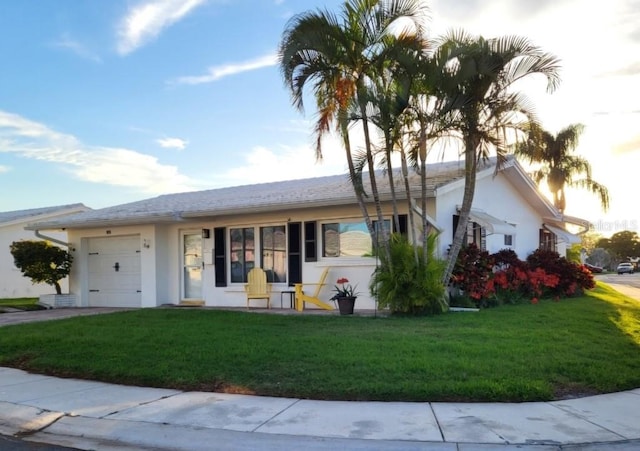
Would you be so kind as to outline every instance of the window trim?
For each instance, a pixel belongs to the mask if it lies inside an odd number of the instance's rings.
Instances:
[[[287,259],[288,255],[287,230],[287,226],[284,224],[279,224],[277,225],[262,225],[257,227],[259,231],[259,246],[260,250],[259,259],[259,265],[267,274],[267,281],[270,283],[286,283],[288,275],[288,271]],[[263,231],[268,228],[273,229],[280,228],[284,234],[284,249],[280,250],[273,248],[267,250],[271,250],[274,253],[273,258],[275,264],[275,252],[282,252],[285,261],[283,266],[284,276],[284,280],[275,282],[273,279],[275,274],[274,268],[265,268],[265,252]],[[272,234],[275,235],[275,230],[272,230]],[[254,238],[255,236],[255,230],[254,232]]]
[[[229,250],[230,272],[230,281],[234,284],[242,284],[247,283],[247,277],[249,270],[256,266],[256,226],[247,227],[239,226],[237,227],[229,227]],[[234,230],[242,230],[242,247],[241,251],[243,255],[241,266],[242,266],[242,280],[240,281],[234,280],[232,256],[234,251],[233,246],[233,240],[232,235]],[[253,266],[247,270],[247,262],[245,258],[247,252],[245,231],[250,230],[253,232],[253,249],[254,257],[252,262]]]

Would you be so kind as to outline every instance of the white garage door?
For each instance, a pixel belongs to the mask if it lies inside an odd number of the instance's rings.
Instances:
[[[141,275],[140,252],[140,236],[131,236],[129,237],[115,237],[95,238],[89,239],[88,264],[89,306],[130,307],[141,307]]]

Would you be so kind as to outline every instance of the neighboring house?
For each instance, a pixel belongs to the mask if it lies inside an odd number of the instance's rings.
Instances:
[[[331,268],[321,296],[328,301],[337,278],[347,278],[360,291],[355,309],[374,308],[376,303],[369,295],[368,285],[378,260],[371,256],[371,243],[347,175],[333,176],[260,184],[169,195],[83,213],[70,217],[30,225],[29,229],[47,231],[66,228],[75,257],[70,279],[70,292],[76,295],[78,306],[110,306],[153,307],[167,303],[241,307],[246,305],[244,287],[248,271],[255,266],[264,268],[274,286],[271,305],[288,307],[293,284],[297,282],[315,283],[326,266]],[[491,252],[506,248],[514,249],[522,259],[540,246],[562,251],[566,243],[576,239],[566,229],[568,223],[588,227],[586,221],[563,216],[543,197],[517,161],[511,158],[495,176],[495,159],[479,170],[472,220],[467,238]],[[429,165],[427,212],[434,227],[439,230],[439,255],[446,257],[463,192],[463,163],[457,161]],[[380,176],[379,185],[385,217],[391,219],[388,180]],[[398,202],[402,213],[401,232],[406,232],[409,211],[406,200]],[[411,179],[414,197],[420,193],[420,180],[416,177]],[[401,178],[397,177],[397,194],[404,194]]]
[[[22,273],[14,264],[14,259],[10,252],[11,242],[23,240],[41,240],[31,231],[25,230],[25,225],[38,221],[49,221],[88,210],[90,209],[82,204],[66,205],[7,212],[0,212],[0,298],[37,297],[42,294],[55,293],[55,288],[45,284],[33,284],[29,278],[24,277]],[[51,238],[58,241],[67,242],[67,232],[59,231],[51,233]],[[67,279],[61,281],[62,290],[67,290]]]

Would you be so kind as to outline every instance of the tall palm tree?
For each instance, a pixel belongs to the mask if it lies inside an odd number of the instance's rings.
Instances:
[[[315,129],[317,137],[316,155],[321,156],[321,137],[330,131],[334,122],[344,142],[350,178],[364,218],[373,239],[376,234],[366,207],[362,181],[352,155],[349,137],[349,123],[356,119],[361,124],[365,142],[365,154],[372,194],[379,223],[383,230],[384,242],[388,245],[388,231],[385,226],[377,187],[369,115],[369,90],[385,61],[392,61],[396,53],[404,48],[408,41],[422,42],[424,31],[427,7],[421,0],[345,0],[339,16],[324,9],[300,14],[290,20],[284,32],[278,51],[280,68],[286,85],[290,90],[294,106],[303,111],[303,95],[306,86],[311,85],[317,102],[318,118]],[[354,106],[357,113],[356,117],[352,114]],[[399,39],[388,39],[394,35]]]
[[[396,230],[399,230],[399,215],[392,162],[392,155],[398,151],[401,157],[407,202],[411,205],[411,192],[406,171],[406,157],[402,143],[410,103],[411,89],[417,78],[413,70],[416,62],[422,58],[422,54],[426,50],[423,43],[412,39],[398,44],[393,44],[398,50],[393,61],[380,61],[384,65],[377,69],[377,77],[372,80],[372,85],[368,87],[369,120],[381,134],[381,144],[373,150],[382,156],[380,160],[389,181],[393,212],[393,222]],[[385,39],[398,39],[392,36]],[[417,240],[411,239],[414,244]],[[414,228],[411,224],[412,233]]]
[[[457,125],[463,145],[465,164],[465,185],[459,219],[449,254],[443,282],[447,284],[463,243],[473,201],[478,163],[489,158],[490,152],[495,151],[497,158],[496,172],[505,161],[507,150],[507,130],[521,130],[527,122],[533,120],[533,111],[524,97],[513,89],[513,84],[522,78],[535,74],[543,74],[547,80],[547,92],[553,92],[559,82],[558,69],[558,59],[530,43],[526,38],[511,36],[489,39],[474,37],[461,31],[449,33],[433,57],[447,62],[440,88],[443,96],[449,99],[449,108],[457,114]]]
[[[534,124],[530,129],[527,140],[516,145],[516,154],[525,157],[531,163],[537,163],[541,165],[533,174],[534,179],[539,185],[544,179],[553,197],[553,203],[562,214],[566,207],[565,187],[573,187],[586,189],[599,196],[602,208],[606,211],[609,205],[609,197],[607,188],[593,180],[591,176],[592,172],[590,163],[584,158],[571,154],[576,148],[580,137],[585,127],[581,124],[571,124],[554,135]]]

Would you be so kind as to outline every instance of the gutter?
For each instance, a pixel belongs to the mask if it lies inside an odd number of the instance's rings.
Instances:
[[[55,238],[41,234],[39,230],[35,229],[37,230],[34,230],[35,236],[42,239],[53,242],[60,245],[70,248],[71,247],[71,243],[65,242],[56,238]]]

